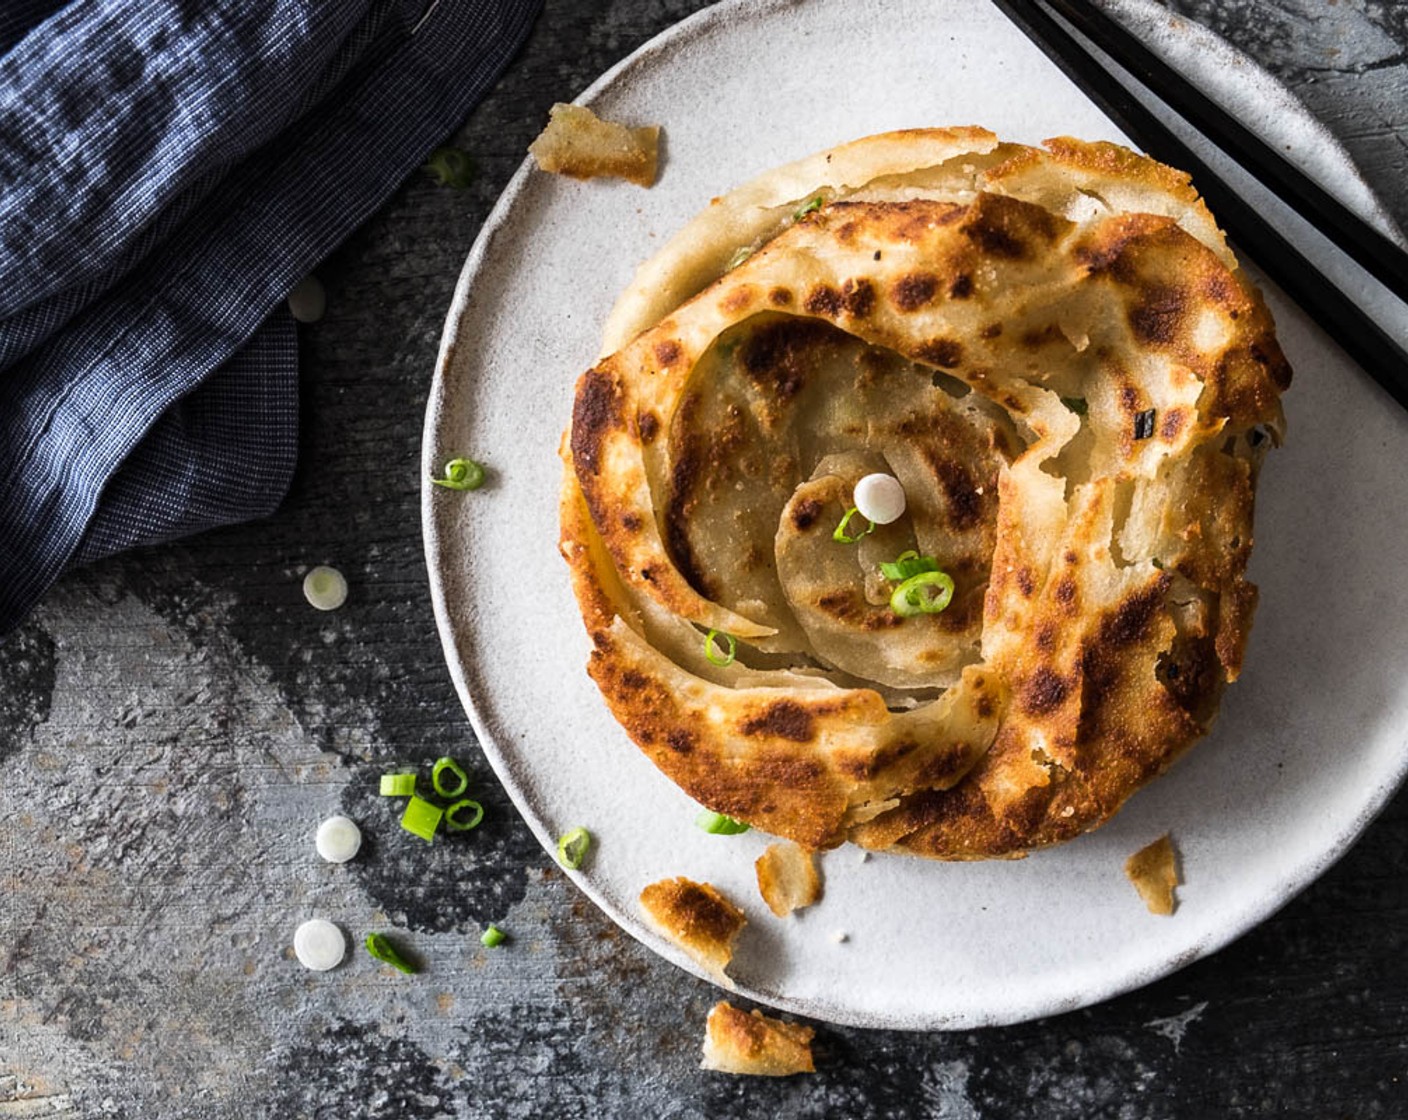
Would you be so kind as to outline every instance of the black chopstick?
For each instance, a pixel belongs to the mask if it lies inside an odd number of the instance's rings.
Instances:
[[[1033,0],[993,0],[994,4],[1048,56],[1070,76],[1106,115],[1152,157],[1188,172],[1220,224],[1311,317],[1398,403],[1408,409],[1408,353],[1285,239],[1090,55],[1065,29]]]
[[[1085,0],[1046,0],[1049,6],[1261,182],[1273,186],[1277,195],[1404,301],[1408,301],[1408,253],[1359,217],[1195,87],[1118,22]]]

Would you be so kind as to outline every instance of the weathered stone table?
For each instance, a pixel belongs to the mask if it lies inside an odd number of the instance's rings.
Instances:
[[[302,463],[290,498],[269,521],[121,557],[67,577],[0,653],[0,1116],[229,1117],[895,1117],[1408,1117],[1408,794],[1400,794],[1345,860],[1272,919],[1223,951],[1135,994],[1056,1019],[969,1034],[912,1035],[819,1027],[816,1078],[764,1083],[699,1072],[700,1024],[717,993],[624,937],[549,865],[480,757],[440,658],[420,548],[418,459],[422,413],[444,311],[474,234],[555,100],[569,98],[637,44],[701,6],[699,0],[550,0],[528,46],[458,135],[481,169],[473,189],[455,193],[415,178],[321,270],[329,292],[327,317],[301,334],[305,413]],[[1173,7],[1209,24],[1279,74],[1347,144],[1400,223],[1408,227],[1408,6],[1391,0],[1177,0]],[[468,760],[488,817],[470,842],[427,847],[404,836],[373,787],[386,762],[447,754]],[[288,957],[293,927],[316,912],[353,932],[393,929],[427,966],[416,979],[358,961],[326,975],[306,972]],[[316,822],[339,809],[364,822],[368,845],[351,865],[324,865],[310,847]],[[299,577],[311,563],[334,563],[352,582],[347,606],[324,616],[304,604]],[[506,947],[484,950],[477,933],[490,920],[512,933]]]

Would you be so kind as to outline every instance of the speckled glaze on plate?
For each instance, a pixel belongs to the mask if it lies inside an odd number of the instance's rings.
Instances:
[[[1287,399],[1290,443],[1269,458],[1261,483],[1253,570],[1263,596],[1243,679],[1229,691],[1215,732],[1099,832],[1018,862],[939,864],[841,849],[824,855],[825,900],[794,918],[776,920],[758,899],[752,865],[768,838],[707,836],[691,824],[697,808],[647,761],[613,721],[584,670],[588,647],[557,544],[558,444],[577,375],[592,363],[607,311],[639,262],[712,197],[770,167],[845,140],[896,127],[977,123],[1024,143],[1059,134],[1122,139],[1075,87],[983,0],[902,0],[883,9],[844,0],[736,0],[702,12],[655,39],[601,78],[580,99],[617,120],[664,125],[667,157],[655,188],[565,180],[521,168],[488,220],[464,268],[445,329],[423,440],[426,478],[451,454],[471,453],[493,466],[490,485],[469,496],[424,486],[424,530],[434,601],[450,671],[487,755],[544,847],[573,825],[588,825],[599,841],[577,884],[623,928],[681,968],[700,970],[643,924],[636,899],[644,884],[679,873],[716,884],[750,913],[732,971],[742,995],[801,1014],[845,1024],[911,1029],[953,1029],[1007,1023],[1081,1007],[1149,982],[1219,948],[1279,907],[1341,855],[1396,788],[1407,766],[1408,583],[1396,571],[1408,548],[1408,519],[1401,518],[1408,420],[1279,293],[1268,292],[1297,380]],[[1387,223],[1344,153],[1278,84],[1214,37],[1141,0],[1108,5],[1158,49],[1289,151],[1362,212]],[[1121,872],[1126,855],[1168,830],[1177,839],[1185,881],[1173,918],[1150,916]]]

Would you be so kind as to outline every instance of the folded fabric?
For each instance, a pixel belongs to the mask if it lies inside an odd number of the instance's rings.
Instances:
[[[75,0],[20,0],[0,14],[0,405],[0,635],[14,627],[67,566],[125,548],[271,512],[286,490],[297,452],[297,375],[293,323],[281,305],[290,288],[375,210],[482,96],[526,35],[541,0]]]

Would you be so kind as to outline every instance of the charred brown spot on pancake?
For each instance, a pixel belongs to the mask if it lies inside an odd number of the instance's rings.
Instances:
[[[973,281],[971,275],[965,272],[960,272],[955,275],[950,282],[948,289],[948,298],[960,300],[969,298],[973,291]]]
[[[1185,419],[1185,412],[1179,408],[1171,408],[1164,413],[1160,431],[1162,438],[1169,441],[1176,439],[1183,427]]]
[[[740,356],[746,373],[761,392],[775,400],[789,401],[804,387],[812,362],[812,352],[833,338],[834,330],[827,324],[792,318],[784,318],[756,329],[740,349]]]
[[[816,736],[813,717],[806,709],[796,702],[784,700],[773,704],[760,714],[745,721],[739,730],[746,736],[770,736],[798,742],[809,742]]]
[[[600,448],[609,432],[622,426],[621,402],[615,379],[596,368],[583,375],[574,406],[571,446],[574,461],[579,471],[584,467],[591,474],[599,473]]]
[[[925,341],[916,348],[916,354],[921,360],[943,368],[955,368],[961,364],[963,355],[963,345],[956,339],[941,339],[937,338]]]
[[[987,255],[1001,259],[1024,260],[1037,256],[1041,250],[1055,241],[1064,222],[1054,216],[1043,207],[1005,196],[981,193],[966,214],[962,229],[965,236]]]
[[[752,284],[742,284],[724,296],[720,303],[721,310],[730,315],[738,315],[750,307],[756,298],[757,290]]]
[[[1060,706],[1068,696],[1070,689],[1069,682],[1047,667],[1042,667],[1035,671],[1022,686],[1020,694],[1022,707],[1031,715],[1038,716],[1048,713]]]
[[[1019,339],[1019,346],[1030,350],[1039,349],[1043,346],[1067,342],[1064,334],[1056,323],[1048,323],[1043,326],[1030,328],[1023,332]]]
[[[682,355],[681,345],[676,340],[666,340],[655,344],[654,351],[656,357],[660,364],[667,367],[673,365]]]
[[[1056,626],[1048,622],[1043,624],[1038,627],[1035,638],[1035,644],[1040,651],[1048,655],[1054,651],[1057,638]]]
[[[648,444],[653,441],[660,428],[660,422],[657,416],[652,412],[641,412],[637,419],[637,428],[641,441]]]
[[[934,299],[939,287],[939,278],[931,273],[912,273],[897,279],[890,289],[890,298],[897,308],[904,312],[912,312],[930,302]]]
[[[823,284],[813,287],[806,297],[804,304],[804,308],[808,313],[818,315],[835,316],[839,315],[842,305],[842,296],[838,290],[828,285]]]
[[[620,520],[622,526],[627,532],[636,533],[641,529],[643,522],[640,516],[633,512],[627,512],[622,515]]]
[[[666,734],[666,745],[677,754],[684,755],[691,753],[697,745],[697,740],[694,733],[684,728],[674,728]]]
[[[869,279],[861,278],[857,279],[848,279],[842,284],[841,295],[842,305],[847,314],[861,319],[870,314],[875,302],[875,290]]]
[[[949,526],[957,531],[966,531],[977,527],[982,517],[982,495],[977,494],[977,484],[967,467],[952,455],[945,455],[931,446],[926,446],[921,449],[925,459],[941,485],[945,500],[946,519]]]
[[[1254,342],[1248,347],[1252,358],[1266,369],[1269,376],[1279,390],[1284,391],[1290,387],[1292,376],[1292,370],[1279,345],[1274,339],[1268,337],[1259,342]]]
[[[808,498],[797,503],[792,510],[792,520],[795,527],[800,531],[804,531],[813,525],[824,508],[824,503],[818,499]]]
[[[1065,608],[1073,608],[1076,602],[1077,592],[1076,582],[1068,575],[1064,575],[1056,584],[1054,590],[1056,601]],[[1074,563],[1073,559],[1067,562]]]
[[[774,306],[783,307],[791,305],[794,299],[793,294],[788,288],[778,286],[771,289],[768,295],[769,302]]]
[[[1171,230],[1177,235],[1173,219],[1150,214],[1125,214],[1113,217],[1100,225],[1094,233],[1073,249],[1072,254],[1078,263],[1085,267],[1088,275],[1095,278],[1108,278],[1124,285],[1137,281],[1137,262],[1139,242]]]
[[[1174,342],[1187,323],[1193,307],[1186,289],[1171,285],[1151,285],[1142,293],[1141,297],[1128,311],[1129,325],[1136,339],[1146,345],[1168,345]]]
[[[993,339],[1002,335],[1003,331],[1003,324],[999,322],[992,322],[982,327],[979,333],[983,339]]]
[[[629,669],[621,672],[617,678],[619,686],[623,691],[632,692],[638,692],[647,689],[651,683],[650,679],[638,671]]]
[[[1023,566],[1016,569],[1015,574],[1019,589],[1024,597],[1029,598],[1034,594],[1035,588],[1034,574],[1028,567]]]
[[[1174,639],[1171,649],[1160,657],[1156,667],[1156,676],[1178,705],[1200,722],[1206,724],[1215,713],[1224,677],[1213,639],[1205,635],[1181,635]]]
[[[1132,595],[1123,601],[1103,619],[1099,631],[1099,642],[1104,648],[1117,649],[1133,644],[1146,636],[1151,622],[1162,606],[1164,593],[1171,578],[1166,574],[1153,585]]]

